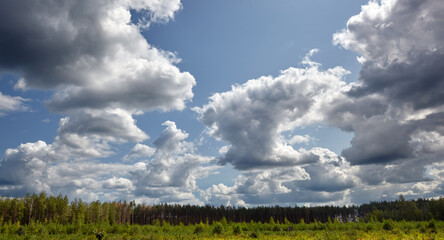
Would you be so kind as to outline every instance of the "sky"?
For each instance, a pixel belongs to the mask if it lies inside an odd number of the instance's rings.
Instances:
[[[62,194],[87,201],[135,200],[149,204],[166,203],[246,206],[269,205],[346,205],[397,199],[401,194],[408,199],[438,197],[444,193],[444,75],[444,2],[436,0],[397,0],[291,1],[251,0],[233,1],[184,0],[32,1],[0,1],[0,195],[23,196],[28,193]]]

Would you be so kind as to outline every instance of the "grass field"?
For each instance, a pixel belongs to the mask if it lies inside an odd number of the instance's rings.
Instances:
[[[34,223],[29,225],[5,224],[0,226],[0,239],[91,239],[107,240],[154,239],[444,239],[444,222],[437,222],[433,221],[427,222],[396,222],[389,220],[384,222],[356,223],[313,223],[309,224],[247,223],[216,223],[212,225],[206,224],[172,226],[165,224],[140,226],[136,225],[110,225],[105,223],[97,224],[67,225],[53,223],[45,224]]]

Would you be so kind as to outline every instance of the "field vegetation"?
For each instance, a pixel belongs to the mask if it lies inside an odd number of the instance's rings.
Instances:
[[[313,207],[265,207],[243,208],[245,207],[173,205],[164,204],[156,205],[135,204],[134,202],[83,202],[78,198],[69,203],[67,196],[48,196],[43,192],[22,198],[0,197],[0,239],[127,239],[293,239],[444,239],[444,199],[430,199],[406,200],[401,196],[399,200],[391,202],[374,202],[357,206],[337,207],[333,206]]]

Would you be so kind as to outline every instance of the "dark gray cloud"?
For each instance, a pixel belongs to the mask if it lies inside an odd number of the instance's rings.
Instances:
[[[373,186],[369,191],[381,194],[381,200],[385,197],[393,197],[393,188],[405,193],[421,195],[432,192],[429,188],[437,187],[442,178],[428,174],[428,169],[435,164],[442,161],[442,154],[444,147],[439,145],[443,141],[444,85],[444,44],[442,40],[444,17],[441,13],[444,9],[444,3],[430,0],[422,1],[400,0],[396,1],[372,1],[363,6],[359,14],[350,18],[347,24],[347,28],[333,36],[334,43],[355,51],[361,55],[358,59],[363,65],[357,82],[353,84],[345,99],[336,103],[330,112],[329,124],[348,131],[353,131],[355,135],[351,142],[351,147],[342,151],[342,155],[353,165],[359,165],[357,173],[363,184]],[[407,189],[417,183],[417,193]]]
[[[363,164],[380,163],[382,164],[405,158],[412,156],[412,150],[410,144],[410,136],[412,129],[408,124],[401,124],[396,120],[391,120],[387,119],[383,116],[376,116],[359,123],[354,126],[354,131],[355,135],[351,142],[352,147],[342,151],[342,155],[352,164]]]
[[[95,73],[105,70],[106,66],[114,60],[110,57],[119,51],[123,50],[129,53],[139,50],[144,50],[141,57],[149,61],[156,57],[156,49],[150,49],[138,32],[138,28],[129,23],[130,18],[129,9],[146,9],[157,19],[165,21],[173,17],[174,12],[181,8],[180,1],[131,1],[109,1],[105,2],[93,1],[61,1],[41,0],[32,2],[20,0],[16,1],[3,1],[0,5],[0,63],[0,68],[14,69],[23,73],[28,87],[48,88],[52,89],[61,85],[75,85],[88,83]],[[126,40],[132,40],[130,45]]]
[[[439,37],[443,34],[442,25],[444,18],[440,13],[444,8],[444,4],[433,1],[384,1],[380,3],[372,2],[363,7],[360,14],[349,19],[347,29],[334,35],[334,41],[361,54],[363,64],[357,84],[350,90],[349,95],[357,103],[371,96],[375,96],[384,102],[380,104],[364,107],[359,111],[347,109],[348,105],[335,107],[337,117],[345,112],[357,115],[356,121],[350,123],[349,127],[355,132],[355,137],[352,141],[352,147],[343,151],[343,155],[353,164],[386,163],[412,157],[413,147],[410,142],[412,134],[420,130],[433,127],[437,122],[433,123],[426,118],[428,114],[442,113],[442,108],[444,104],[444,71],[442,67],[444,63],[444,45]],[[367,111],[366,118],[361,117]]]
[[[363,64],[360,74],[360,80],[364,84],[351,90],[350,95],[354,97],[358,97],[376,93],[386,96],[389,103],[400,107],[406,105],[416,110],[435,107],[444,105],[444,70],[442,66],[444,66],[444,54],[438,50],[437,52],[415,53],[410,54],[408,62],[401,62],[395,61],[383,68],[376,66],[374,62],[369,61]]]

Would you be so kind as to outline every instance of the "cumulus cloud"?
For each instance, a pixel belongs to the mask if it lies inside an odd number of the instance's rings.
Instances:
[[[168,121],[163,124],[167,127],[160,135],[156,141],[158,143],[155,149],[141,144],[136,145],[127,156],[130,159],[136,159],[140,161],[134,164],[106,163],[90,159],[94,157],[103,157],[109,149],[108,145],[85,138],[74,138],[71,145],[59,136],[68,137],[64,134],[59,135],[54,143],[50,144],[40,141],[20,145],[18,148],[7,150],[0,164],[0,193],[4,194],[23,195],[28,192],[39,192],[44,190],[49,194],[55,194],[62,192],[70,197],[80,197],[85,200],[90,201],[100,199],[108,200],[123,199],[142,199],[146,202],[154,203],[173,202],[204,204],[193,194],[199,190],[196,183],[197,179],[205,178],[214,173],[218,167],[209,165],[212,158],[195,154],[193,144],[185,141],[188,134],[177,128],[174,122]],[[170,146],[182,146],[172,151]],[[94,144],[102,144],[102,146],[90,146]],[[97,152],[97,148],[102,150],[105,152]]]
[[[359,82],[351,92],[352,96],[361,97],[373,94],[383,95],[389,104],[398,108],[404,107],[411,111],[442,106],[444,72],[442,68],[444,45],[441,40],[444,33],[442,26],[444,19],[440,13],[444,8],[444,4],[434,1],[414,1],[400,0],[398,1],[372,1],[362,7],[361,13],[353,17],[348,21],[346,29],[334,35],[334,43],[357,52],[365,59],[359,78]]]
[[[174,13],[181,9],[180,0],[171,0],[153,1],[149,0],[105,1],[57,1],[43,0],[38,2],[18,1],[0,3],[0,68],[17,72],[22,75],[15,87],[21,89],[39,89],[55,91],[45,104],[50,110],[69,116],[63,119],[58,133],[61,140],[71,137],[94,139],[94,141],[117,142],[129,141],[138,142],[148,139],[147,134],[137,127],[133,115],[156,109],[164,111],[185,109],[185,104],[193,98],[192,88],[195,84],[194,77],[187,72],[182,72],[174,65],[178,60],[174,54],[151,46],[140,32],[140,24],[145,25],[155,22],[166,22],[174,18]],[[24,99],[18,97],[14,98],[0,95],[0,112],[4,112],[3,103],[7,100],[15,104],[8,105],[16,110]],[[131,15],[136,11],[144,23],[134,24],[131,20]]]
[[[186,152],[193,152],[194,148],[193,144],[188,142],[184,141],[189,135],[189,134],[177,128],[175,123],[171,121],[167,121],[162,124],[167,127],[154,142],[157,150],[157,154],[171,155],[172,154],[182,154]]]
[[[18,147],[14,149],[7,149],[0,164],[0,184],[2,185],[1,194],[11,194],[15,196],[19,196],[28,193],[44,191],[50,194],[55,194],[62,192],[72,197],[80,197],[91,200],[96,200],[103,193],[104,189],[113,187],[119,189],[123,180],[119,178],[113,186],[112,183],[112,176],[122,176],[129,175],[129,171],[135,168],[131,165],[127,165],[115,163],[100,163],[96,161],[86,160],[79,160],[83,158],[88,158],[97,154],[104,154],[95,152],[98,147],[85,146],[80,150],[76,148],[70,148],[65,144],[60,144],[57,140],[52,144],[48,144],[42,141],[31,143],[22,144]],[[95,191],[93,195],[89,195],[93,189]],[[103,181],[108,176],[111,180]],[[60,148],[60,145],[64,146],[64,150]],[[75,141],[77,145],[79,141]]]
[[[200,193],[206,200],[217,204],[242,205],[275,204],[289,204],[311,202],[321,203],[340,202],[338,201],[347,202],[348,193],[350,189],[357,185],[358,180],[354,175],[355,168],[350,166],[345,160],[327,149],[321,148],[316,148],[312,150],[317,157],[317,162],[306,164],[301,166],[283,167],[275,167],[263,170],[258,170],[244,171],[237,179],[234,186],[230,187],[223,184],[214,185]]]
[[[312,191],[335,192],[340,192],[352,188],[357,185],[357,179],[355,176],[355,169],[351,167],[347,161],[331,151],[323,148],[314,148],[312,151],[320,158],[316,163],[305,166],[304,169],[310,176],[310,181],[294,181],[295,187]]]
[[[132,182],[128,179],[120,177],[119,178],[115,177],[112,177],[112,178],[105,180],[102,186],[103,186],[103,188],[107,189],[120,190],[118,189],[132,190],[133,188]]]
[[[251,80],[241,85],[232,86],[231,91],[214,94],[207,105],[193,109],[200,114],[199,118],[207,127],[207,132],[215,138],[227,141],[230,145],[223,147],[219,152],[224,155],[218,161],[222,164],[229,163],[242,172],[232,187],[222,184],[214,185],[200,193],[206,201],[225,204],[286,204],[310,202],[325,203],[346,202],[350,190],[358,184],[358,180],[354,175],[356,171],[345,159],[325,148],[295,149],[292,145],[308,143],[313,139],[308,135],[292,135],[293,130],[316,124],[333,123],[330,117],[329,106],[348,101],[347,93],[352,86],[343,82],[343,77],[349,72],[340,67],[323,70],[321,65],[309,59],[318,50],[314,49],[302,61],[304,68],[289,68],[276,77],[267,76]]]
[[[146,27],[155,22],[166,22],[174,18],[174,13],[181,9],[180,0],[146,1],[142,0],[112,1],[60,1],[56,2],[43,0],[38,2],[17,1],[0,3],[0,68],[19,72],[22,76],[14,87],[18,89],[39,89],[55,91],[53,96],[45,102],[50,110],[68,115],[60,120],[58,134],[52,144],[47,144],[41,141],[24,144],[17,148],[7,150],[0,167],[2,185],[6,186],[5,191],[21,193],[45,190],[49,193],[65,192],[70,196],[82,197],[87,200],[94,200],[100,197],[104,198],[131,197],[135,188],[131,173],[138,170],[139,165],[112,163],[101,163],[90,159],[111,156],[112,152],[110,143],[131,141],[140,142],[148,139],[148,135],[137,127],[133,115],[156,109],[164,111],[184,109],[186,103],[193,97],[192,88],[195,84],[193,76],[186,72],[181,72],[174,64],[179,61],[174,54],[152,47],[140,33],[140,27]],[[133,150],[127,158],[148,157],[154,153],[150,147],[139,144]],[[131,11],[138,12],[139,22],[134,25],[131,21]],[[11,97],[1,95],[2,104],[7,100],[11,101]],[[25,100],[17,97],[13,99],[17,105]]]
[[[18,73],[21,77],[15,85],[15,89],[32,89],[49,90],[54,93],[45,103],[50,110],[67,116],[60,119],[56,138],[50,145],[42,141],[24,144],[15,149],[8,149],[1,163],[2,183],[7,184],[7,189],[33,192],[45,190],[49,193],[58,190],[90,199],[100,196],[117,197],[112,192],[131,194],[136,188],[129,172],[136,172],[139,165],[117,164],[102,164],[90,159],[107,157],[113,154],[112,143],[141,142],[150,137],[136,125],[133,115],[156,109],[163,111],[184,109],[186,104],[193,96],[192,88],[195,84],[195,78],[187,72],[182,72],[174,65],[180,60],[172,53],[151,46],[139,31],[155,22],[164,23],[174,19],[174,15],[182,6],[179,0],[74,1],[58,1],[42,0],[37,2],[19,1],[0,2],[0,69]],[[176,146],[177,154],[189,153],[189,144],[182,141],[171,143],[167,136],[156,141],[158,150],[139,144],[126,156],[126,160],[152,156],[155,151],[163,152]],[[22,109],[25,99],[0,94],[0,113]],[[197,164],[188,166],[187,161],[200,163],[201,159],[198,155],[183,155],[182,165],[185,172]],[[166,122],[170,129],[164,135],[180,132],[172,122]],[[187,138],[187,133],[174,135],[181,139]],[[178,172],[174,181],[184,180]]]
[[[132,160],[133,159],[146,157],[150,157],[155,153],[155,149],[143,144],[137,143],[128,154],[124,156],[123,160],[126,161]]]
[[[0,117],[5,115],[9,112],[16,111],[22,111],[27,109],[26,105],[23,103],[29,100],[18,96],[12,97],[14,96],[5,95],[0,92]]]
[[[444,7],[442,3],[431,0],[422,1],[400,0],[384,0],[380,1],[371,1],[367,4],[363,5],[360,13],[350,18],[347,23],[347,28],[337,33],[333,37],[333,42],[342,46],[347,49],[351,49],[361,54],[365,62],[374,62],[383,67],[396,62],[409,62],[412,56],[424,53],[440,52],[444,46],[444,43],[440,40],[444,35],[444,31],[441,27],[444,21],[441,13]]]
[[[78,1],[59,1],[56,5],[51,1],[43,1],[32,3],[25,1],[3,2],[1,8],[2,23],[0,27],[2,38],[0,44],[0,67],[20,70],[24,76],[21,81],[22,88],[38,88],[58,90],[48,103],[49,108],[62,112],[72,109],[87,107],[92,108],[115,107],[127,109],[183,109],[185,102],[193,96],[191,89],[195,82],[194,78],[188,73],[182,73],[172,63],[171,54],[155,48],[148,44],[137,26],[131,23],[131,9],[146,10],[152,15],[151,21],[171,19],[181,6],[180,1],[110,1],[100,2]]]
[[[308,135],[295,135],[290,138],[292,139],[288,139],[287,143],[291,145],[296,144],[307,143],[311,141],[313,139]]]
[[[137,196],[145,196],[151,199],[172,202],[199,202],[192,192],[199,190],[195,181],[199,178],[205,178],[217,168],[216,166],[203,166],[211,162],[212,158],[194,154],[194,147],[192,143],[185,141],[189,134],[177,128],[175,122],[167,121],[163,124],[166,128],[154,142],[155,147],[155,152],[153,158],[147,161],[137,163],[138,168],[131,172],[133,182],[136,188],[134,194]]]
[[[441,13],[444,9],[444,3],[437,1],[381,0],[383,1],[371,1],[363,6],[360,13],[350,18],[346,28],[333,36],[333,43],[354,51],[361,55],[359,59],[362,65],[358,81],[354,83],[346,98],[339,101],[331,108],[329,123],[342,129],[354,132],[355,136],[351,142],[351,147],[342,151],[342,155],[353,165],[360,165],[358,174],[364,184],[375,186],[384,186],[388,189],[399,187],[395,192],[408,192],[408,188],[400,191],[400,185],[412,187],[415,182],[418,186],[433,185],[439,178],[427,174],[429,168],[442,161],[443,145],[439,145],[443,139],[444,79],[443,63],[444,59],[443,28],[444,18]]]
[[[3,158],[0,164],[0,184],[6,187],[7,190],[11,190],[11,192],[18,191],[25,193],[28,191],[33,192],[46,191],[50,188],[46,180],[48,177],[48,167],[52,163],[63,157],[57,154],[51,147],[51,146],[42,141],[36,141],[38,142],[22,144],[17,149],[7,149]]]
[[[116,141],[123,140],[123,141],[127,140],[137,142],[148,139],[148,136],[140,129],[135,125],[135,121],[129,112],[119,109],[103,109],[99,110],[85,109],[80,111],[75,111],[71,116],[60,119],[60,126],[58,130],[59,135],[69,134],[88,135],[93,135],[115,140]]]
[[[231,144],[227,152],[220,160],[222,164],[229,163],[238,169],[266,168],[272,166],[290,166],[314,161],[314,156],[310,151],[303,149],[297,150],[287,144],[281,132],[323,121],[325,115],[320,111],[323,106],[328,105],[344,93],[348,86],[341,80],[348,72],[341,67],[330,68],[324,71],[320,69],[320,64],[313,62],[308,58],[316,51],[311,51],[304,60],[305,68],[289,68],[276,77],[266,76],[251,80],[241,85],[232,86],[231,92],[217,93],[210,97],[210,102],[202,107],[194,109],[200,114],[199,120],[206,125],[210,134],[215,137],[226,141]]]
[[[230,91],[214,94],[207,105],[194,108],[210,136],[227,143],[219,150],[218,164],[230,164],[242,172],[233,185],[216,184],[205,190],[198,189],[197,180],[214,173],[218,167],[211,164],[213,158],[199,155],[193,143],[186,141],[189,135],[170,120],[163,123],[165,129],[150,147],[141,143],[150,137],[136,125],[134,115],[157,109],[163,111],[184,109],[193,96],[192,89],[196,82],[191,74],[179,70],[175,65],[180,60],[172,53],[152,47],[139,32],[154,22],[169,22],[182,7],[179,0],[143,1],[49,1],[30,2],[21,0],[0,2],[0,69],[17,72],[23,77],[15,84],[15,89],[41,89],[55,92],[45,103],[50,110],[65,115],[60,121],[57,136],[51,145],[42,141],[27,143],[6,151],[0,166],[0,192],[20,194],[44,190],[50,193],[67,192],[72,196],[79,196],[86,200],[128,198],[149,202],[203,203],[239,205],[313,203],[324,204],[357,203],[368,202],[368,196],[376,196],[371,200],[389,200],[400,194],[429,197],[444,194],[444,168],[443,164],[444,144],[444,30],[443,3],[436,1],[385,0],[371,1],[363,6],[359,14],[350,18],[345,29],[333,35],[333,43],[358,53],[362,68],[356,82],[348,84],[342,80],[348,72],[341,67],[325,69],[310,58],[318,50],[313,50],[303,59],[301,68],[288,68],[276,76],[263,76],[232,87]],[[341,157],[325,148],[296,148],[297,145],[312,144],[313,137],[295,132],[313,124],[324,124],[354,133],[350,148],[342,150]],[[137,143],[123,159],[135,164],[103,163],[91,159],[113,155],[113,143],[129,142]],[[13,111],[26,110],[24,98],[0,94],[0,115]]]

